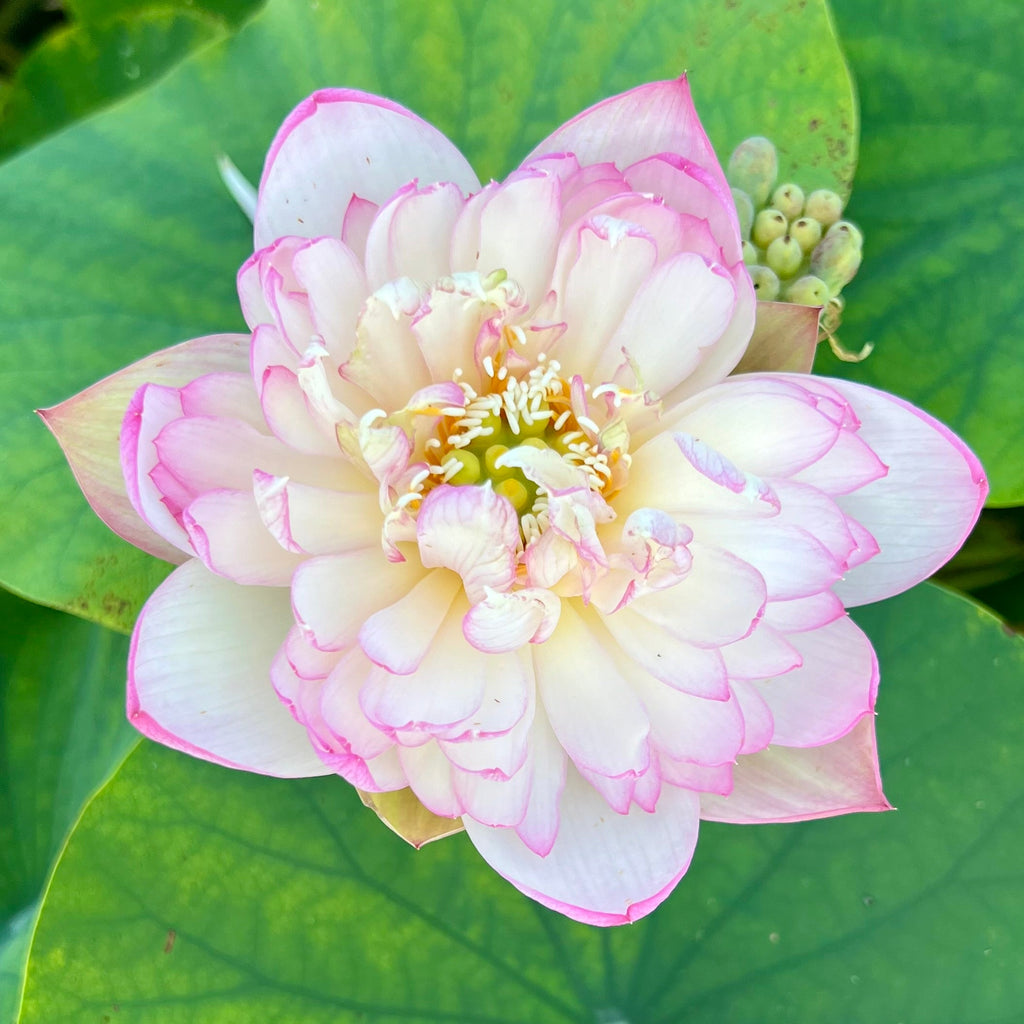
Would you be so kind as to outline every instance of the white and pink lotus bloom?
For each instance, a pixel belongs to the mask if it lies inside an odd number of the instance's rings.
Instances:
[[[410,790],[433,815],[459,820],[483,858],[527,895],[577,920],[608,925],[636,920],[662,902],[688,868],[702,819],[742,823],[790,821],[883,808],[872,716],[879,671],[871,645],[843,608],[886,598],[926,578],[961,545],[987,494],[980,463],[946,427],[899,399],[857,384],[780,371],[730,375],[749,348],[757,311],[730,191],[682,80],[647,85],[589,108],[546,138],[504,182],[481,186],[466,160],[443,134],[393,101],[335,88],[308,97],[285,121],[267,156],[255,213],[255,253],[238,272],[238,291],[250,334],[204,336],[149,357],[45,413],[94,508],[120,536],[179,566],[147,602],[133,633],[127,713],[146,737],[222,765],[283,777],[339,774],[367,794]]]

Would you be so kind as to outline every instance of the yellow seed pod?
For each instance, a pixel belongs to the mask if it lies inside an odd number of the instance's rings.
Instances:
[[[800,186],[794,183],[786,183],[777,187],[772,195],[771,206],[779,210],[790,221],[800,216],[803,211],[805,199],[804,193]]]
[[[826,237],[833,236],[841,236],[850,239],[852,244],[855,244],[857,248],[861,248],[863,244],[863,236],[860,230],[850,221],[842,220],[831,225],[826,233]]]
[[[788,229],[788,222],[784,215],[778,210],[773,208],[767,208],[760,211],[756,216],[753,227],[753,240],[756,245],[765,249],[777,238],[786,234]]]
[[[774,145],[766,138],[757,136],[744,140],[734,151],[729,160],[727,175],[730,184],[746,193],[751,199],[755,208],[764,205],[777,178],[777,157]]]
[[[754,288],[757,299],[768,301],[774,300],[778,297],[780,289],[780,282],[775,272],[768,267],[759,265],[748,268]]]
[[[786,300],[792,303],[813,306],[824,306],[829,300],[830,295],[828,287],[821,279],[812,275],[806,275],[796,280],[789,285],[786,292]]]
[[[822,237],[822,231],[821,224],[815,219],[805,216],[791,223],[789,233],[798,243],[805,253],[812,251]]]
[[[837,194],[829,190],[822,189],[814,191],[807,197],[804,212],[807,216],[818,220],[823,228],[827,228],[838,220],[842,213],[843,207],[843,201]]]
[[[862,249],[858,231],[855,236],[852,232],[839,231],[834,233],[827,233],[812,253],[810,263],[811,273],[823,280],[829,288],[831,295],[836,296],[855,275],[860,265],[862,257]]]
[[[790,278],[798,272],[804,260],[804,252],[798,242],[789,235],[784,235],[772,241],[766,251],[766,263],[781,278]]]

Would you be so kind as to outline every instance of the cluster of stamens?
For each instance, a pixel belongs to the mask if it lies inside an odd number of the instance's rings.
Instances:
[[[505,464],[502,457],[513,448],[528,446],[556,451],[565,462],[584,471],[592,490],[608,494],[613,482],[611,463],[625,456],[621,453],[605,451],[599,441],[600,427],[593,419],[573,408],[569,383],[562,377],[560,363],[539,353],[535,365],[524,374],[510,370],[503,353],[482,359],[483,382],[479,391],[466,381],[462,369],[456,369],[452,378],[465,394],[465,406],[441,408],[436,434],[424,442],[424,466],[408,481],[408,490],[397,501],[396,508],[414,507],[432,488],[440,484],[465,485],[489,481],[496,492],[509,500],[519,515],[524,544],[540,534],[548,526],[548,493],[516,467]],[[508,351],[525,341],[519,328],[505,329],[519,334],[509,340]],[[615,392],[615,385],[604,385],[593,392],[592,398],[611,389]]]

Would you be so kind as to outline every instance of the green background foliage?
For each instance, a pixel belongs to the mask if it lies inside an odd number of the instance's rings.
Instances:
[[[138,739],[124,717],[123,668],[127,654],[127,639],[101,627],[24,602],[0,590],[0,1022],[12,1020],[36,907],[51,865],[84,803]]]
[[[1024,1001],[1024,913],[1020,871],[1022,722],[1015,710],[1024,653],[993,618],[963,600],[926,586],[857,615],[878,647],[884,675],[878,725],[887,792],[899,812],[792,826],[706,826],[693,869],[664,907],[638,925],[606,932],[571,924],[520,897],[482,865],[463,836],[412,853],[336,779],[282,782],[230,773],[142,743],[86,809],[47,889],[46,876],[83,804],[136,744],[122,717],[125,638],[0,592],[0,1023],[12,1020],[39,907],[23,1022],[419,1021],[760,1022],[799,1020],[967,1024],[1012,1020]],[[5,90],[0,126],[0,313],[0,583],[18,593],[124,631],[167,568],[118,541],[90,513],[32,407],[55,403],[138,356],[197,334],[242,328],[232,278],[250,248],[248,226],[215,177],[214,156],[227,151],[254,180],[275,127],[298,99],[323,84],[353,85],[395,97],[439,125],[466,151],[483,178],[504,175],[548,130],[600,97],[687,68],[702,116],[722,159],[743,136],[767,133],[780,147],[781,177],[847,192],[857,156],[857,114],[845,65],[822,0],[556,0],[348,3],[272,0],[245,25],[254,0],[67,0],[71,24],[42,42]],[[864,139],[850,214],[866,231],[865,266],[852,286],[841,336],[851,349],[874,340],[877,353],[855,368],[821,356],[818,371],[842,374],[903,394],[952,424],[981,454],[999,505],[1024,503],[1020,280],[1022,264],[1019,146],[1022,22],[1015,0],[937,5],[927,1],[835,0],[837,22],[860,87]],[[986,530],[961,576],[1015,561],[1020,515],[1011,509]]]

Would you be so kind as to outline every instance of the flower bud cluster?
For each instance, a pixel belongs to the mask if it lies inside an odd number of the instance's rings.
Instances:
[[[819,189],[807,195],[797,183],[776,184],[778,173],[776,149],[770,140],[760,136],[747,139],[735,149],[728,163],[728,178],[739,216],[744,258],[759,298],[823,307],[820,324],[822,333],[832,341],[843,309],[842,289],[853,279],[861,263],[863,238],[857,226],[842,218],[843,200],[831,190]]]

